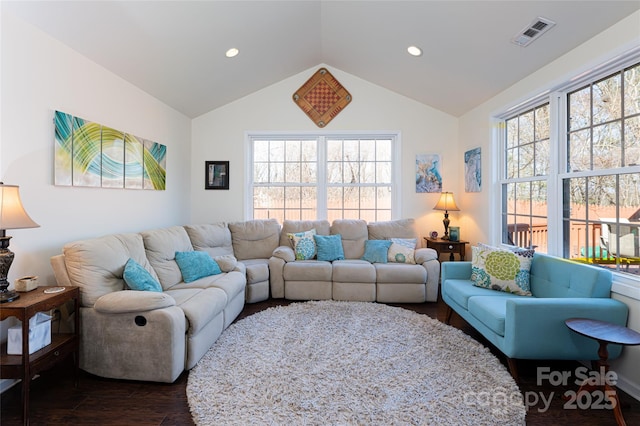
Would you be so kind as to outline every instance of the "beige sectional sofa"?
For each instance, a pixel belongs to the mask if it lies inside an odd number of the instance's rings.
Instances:
[[[361,259],[366,239],[417,238],[413,220],[372,223],[354,220],[335,221],[331,226],[327,221],[285,221],[282,226],[274,219],[227,223],[177,226],[134,233],[109,235],[65,244],[62,254],[50,258],[58,285],[80,286],[81,293],[80,367],[89,373],[111,378],[149,381],[172,382],[185,370],[192,368],[240,313],[245,303],[253,303],[273,297],[301,300],[326,299],[416,303],[437,300],[440,267],[434,250],[421,248],[415,250],[416,264],[372,263]],[[341,235],[345,258],[331,262],[312,260],[296,261],[287,233],[315,229],[318,235]],[[176,258],[176,252],[207,252],[216,262],[222,272],[186,282]],[[125,266],[132,259],[162,287],[154,291],[131,290],[125,281]]]

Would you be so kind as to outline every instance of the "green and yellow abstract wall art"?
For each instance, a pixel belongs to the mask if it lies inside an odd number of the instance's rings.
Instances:
[[[55,171],[54,184],[60,186],[75,186],[113,188],[165,190],[166,181],[166,146],[93,122],[56,110],[54,119],[55,125]]]

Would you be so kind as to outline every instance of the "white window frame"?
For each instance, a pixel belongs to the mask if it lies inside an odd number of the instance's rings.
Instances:
[[[625,52],[600,60],[598,64],[591,64],[561,79],[555,81],[547,88],[512,105],[508,106],[492,115],[492,146],[497,154],[492,165],[493,176],[492,183],[493,189],[491,205],[493,217],[502,217],[502,186],[505,174],[505,135],[503,124],[506,119],[547,102],[550,104],[550,139],[551,167],[548,179],[548,212],[547,216],[548,234],[548,254],[563,258],[562,224],[563,220],[561,187],[563,179],[571,175],[565,171],[567,123],[566,116],[567,109],[566,98],[568,93],[585,85],[603,78],[622,69],[640,62],[640,46],[633,46]],[[640,300],[640,277],[612,271],[614,276],[612,291]],[[502,222],[493,223],[491,228],[492,242],[497,245],[502,243]],[[640,166],[633,166],[628,169],[631,173],[640,172]],[[599,174],[603,171],[599,170],[592,173]]]
[[[282,139],[287,140],[316,138],[322,140],[318,147],[317,157],[318,165],[318,204],[317,208],[319,220],[327,218],[326,191],[326,168],[319,165],[327,165],[326,139],[383,139],[387,138],[391,140],[392,164],[391,187],[392,196],[391,205],[391,218],[394,220],[402,217],[401,204],[401,131],[338,131],[334,132],[328,131],[317,132],[273,131],[246,131],[245,136],[245,185],[244,214],[245,220],[253,220],[253,149],[252,142],[256,139]]]

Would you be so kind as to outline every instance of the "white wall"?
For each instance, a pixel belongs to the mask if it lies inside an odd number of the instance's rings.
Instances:
[[[192,127],[191,197],[192,203],[192,223],[201,223],[244,220],[244,205],[247,187],[244,174],[245,131],[285,131],[290,132],[329,131],[401,131],[402,174],[401,217],[417,219],[420,232],[424,235],[434,229],[443,232],[442,213],[432,211],[439,194],[415,193],[415,158],[417,154],[436,153],[441,155],[444,190],[452,189],[458,180],[462,159],[456,149],[458,120],[454,117],[377,86],[337,69],[321,64],[319,65],[194,119]],[[323,129],[318,128],[292,100],[293,93],[322,66],[326,67],[351,94],[353,101]],[[230,191],[204,190],[204,160],[230,161]],[[451,220],[455,222],[454,213]]]
[[[467,238],[473,243],[492,240],[497,234],[500,221],[499,212],[492,203],[491,194],[497,194],[499,189],[495,184],[497,179],[495,159],[499,155],[492,143],[492,128],[491,117],[507,108],[554,87],[635,47],[640,46],[640,12],[636,12],[582,45],[554,61],[460,118],[460,126],[459,153],[477,147],[482,147],[482,162],[483,188],[481,193],[464,193],[463,182],[454,190],[460,193],[458,204],[461,209],[461,225]],[[637,367],[640,362],[640,347],[626,347],[620,359],[612,362],[612,368],[621,376],[620,387],[640,400],[640,371]],[[615,294],[615,298],[622,300],[630,307],[629,326],[636,330],[640,330],[640,300]],[[622,286],[614,284],[614,292],[623,290]]]
[[[16,254],[8,276],[10,282],[23,275],[39,275],[41,285],[55,285],[53,273],[49,263],[50,256],[60,253],[65,242],[112,233],[135,231],[187,222],[190,216],[189,193],[190,126],[191,120],[35,28],[14,17],[5,10],[1,22],[1,90],[0,179],[7,184],[19,184],[22,201],[28,213],[41,227],[34,229],[8,230],[7,234],[13,236],[10,247]],[[53,114],[56,109],[167,145],[167,189],[162,191],[61,187],[53,186],[54,138]]]

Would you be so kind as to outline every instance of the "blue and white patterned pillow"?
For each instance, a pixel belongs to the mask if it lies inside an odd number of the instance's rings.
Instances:
[[[392,243],[388,251],[388,262],[415,264],[415,259],[414,254],[417,240],[414,238],[410,239],[394,238],[389,238]]]
[[[308,231],[295,233],[288,233],[287,236],[291,241],[295,254],[296,260],[307,260],[312,259],[316,256],[317,252],[316,244],[313,236],[317,234],[315,228]]]

